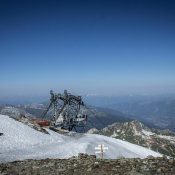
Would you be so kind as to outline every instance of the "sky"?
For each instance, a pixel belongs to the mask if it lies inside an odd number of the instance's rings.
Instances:
[[[145,93],[170,93],[175,92],[175,1],[171,0],[104,0],[86,0],[82,1],[72,0],[56,0],[0,0],[0,98],[15,95],[43,95],[49,93],[50,88],[56,91],[61,91],[67,89],[72,92],[83,94],[114,95],[120,94]]]

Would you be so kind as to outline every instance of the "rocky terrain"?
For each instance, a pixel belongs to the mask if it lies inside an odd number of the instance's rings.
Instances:
[[[143,125],[141,122],[137,121],[130,121],[132,122],[116,123],[115,123],[104,128],[100,130],[98,130],[94,128],[88,131],[88,133],[102,134],[103,135],[109,136],[115,138],[129,141],[129,142],[143,146],[159,152],[166,155],[175,157],[175,133],[168,130],[165,130],[151,129]]]
[[[23,175],[27,175],[31,174],[36,175],[40,174],[41,175],[57,175],[55,174],[64,175],[83,175],[81,174],[88,175],[108,175],[106,174],[115,175],[171,175],[175,175],[175,159],[167,159],[166,157],[156,158],[150,156],[144,159],[134,158],[130,159],[122,158],[113,160],[103,159],[98,159],[93,155],[79,154],[79,157],[74,157],[67,159],[55,159],[33,160],[17,161],[9,163],[0,164],[0,175],[16,175],[18,174]]]
[[[21,107],[17,105],[18,106],[12,105],[0,105],[0,114],[5,115],[11,116],[13,118],[20,118],[22,116],[33,118],[34,116],[30,113],[29,113],[25,110],[21,108]]]

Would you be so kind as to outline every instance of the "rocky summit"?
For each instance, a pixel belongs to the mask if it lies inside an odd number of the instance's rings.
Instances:
[[[82,154],[77,157],[73,157],[68,159],[55,159],[35,160],[15,161],[15,162],[0,164],[0,175],[18,175],[16,174],[24,175],[29,175],[31,174],[36,175],[40,174],[41,175],[57,175],[55,174],[64,175],[94,175],[175,175],[175,161],[173,158],[169,159],[165,157],[161,157],[155,158],[149,155],[146,159],[134,158],[130,159],[122,158],[113,160],[105,159],[96,159],[96,156],[92,155]]]

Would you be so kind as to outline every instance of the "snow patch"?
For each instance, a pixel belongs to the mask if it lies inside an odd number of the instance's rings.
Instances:
[[[18,160],[31,159],[57,158],[67,158],[78,155],[80,153],[95,154],[95,147],[99,144],[103,144],[110,149],[105,153],[104,157],[107,158],[114,159],[122,156],[123,157],[132,158],[137,157],[144,158],[150,155],[157,157],[162,155],[143,147],[124,141],[117,139],[112,138],[105,136],[93,134],[88,134],[72,133],[72,132],[65,136],[52,131],[48,129],[47,130],[49,134],[45,134],[35,130],[24,124],[15,120],[4,115],[0,115],[0,132],[5,133],[0,138],[0,162],[6,162]]]
[[[118,135],[115,131],[114,129],[113,135],[112,133],[111,137],[117,137]]]
[[[147,136],[155,135],[154,134],[154,133],[150,131],[145,131],[147,130],[142,129],[142,133]]]
[[[160,138],[162,138],[170,141],[175,142],[175,137],[171,136],[161,135],[156,135]]]

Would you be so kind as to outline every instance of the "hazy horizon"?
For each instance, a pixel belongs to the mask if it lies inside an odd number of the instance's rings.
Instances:
[[[154,95],[175,93],[175,1],[171,0],[163,1],[149,0],[137,1],[139,0],[97,1],[99,0],[74,1],[38,0],[34,1],[8,0],[0,0],[0,7],[0,99],[5,98],[25,96],[48,96],[50,88],[59,93],[66,89],[73,93],[80,94],[115,95],[124,95],[135,94],[139,95],[148,94]]]

